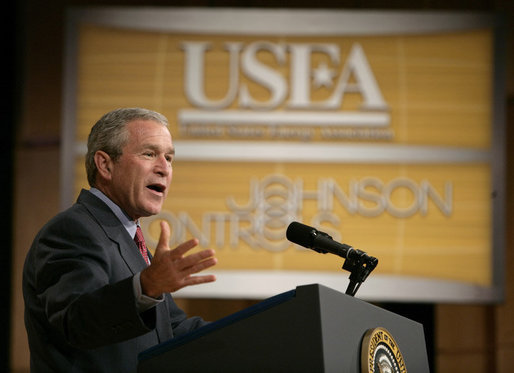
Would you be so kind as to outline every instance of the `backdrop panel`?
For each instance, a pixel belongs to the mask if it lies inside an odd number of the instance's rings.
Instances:
[[[303,249],[285,240],[285,230],[293,219],[315,227],[380,259],[379,266],[360,290],[359,296],[380,300],[467,301],[496,301],[502,298],[503,212],[503,107],[496,98],[502,97],[501,26],[495,18],[480,14],[381,12],[159,8],[95,8],[75,10],[69,13],[63,134],[63,207],[68,206],[87,183],[83,166],[86,140],[91,126],[102,114],[117,107],[142,106],[167,115],[177,153],[171,192],[161,214],[142,221],[149,246],[155,246],[158,237],[157,220],[166,219],[172,227],[171,246],[193,236],[200,238],[200,246],[215,248],[219,259],[217,283],[181,290],[178,295],[205,297],[267,297],[305,283],[319,282],[344,292],[349,274],[341,270],[343,259]]]

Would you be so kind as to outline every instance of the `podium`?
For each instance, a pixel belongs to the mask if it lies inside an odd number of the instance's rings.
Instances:
[[[371,342],[366,336],[368,331],[381,327],[387,332],[386,340],[390,336],[397,350],[393,352],[401,366],[392,371],[422,373],[429,372],[423,327],[418,323],[355,298],[318,284],[302,286],[267,299],[255,305],[209,324],[190,333],[170,340],[145,351],[139,354],[138,373],[175,372],[328,372],[361,373],[361,364],[367,364],[370,353],[361,351],[363,344],[377,346],[381,339],[375,335]]]

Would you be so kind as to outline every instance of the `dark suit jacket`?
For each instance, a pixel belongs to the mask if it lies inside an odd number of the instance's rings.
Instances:
[[[165,294],[165,301],[141,314],[137,313],[132,281],[133,276],[145,268],[146,264],[133,240],[107,205],[88,191],[83,190],[75,204],[49,221],[37,235],[27,255],[23,273],[23,292],[25,304],[25,320],[31,355],[31,372],[95,372],[135,372],[137,368],[137,357],[138,353],[161,342],[195,329],[205,324],[201,318],[187,318],[184,312],[178,308],[169,294]]]

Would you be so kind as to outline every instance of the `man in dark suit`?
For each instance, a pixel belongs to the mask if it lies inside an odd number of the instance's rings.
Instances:
[[[27,255],[23,275],[23,291],[25,303],[25,321],[31,354],[31,372],[136,372],[138,353],[161,342],[188,332],[206,324],[200,317],[188,318],[174,302],[170,293],[186,286],[214,281],[214,275],[197,275],[197,273],[216,264],[213,250],[204,250],[186,256],[187,252],[199,243],[194,238],[171,250],[168,246],[170,230],[168,225],[162,221],[160,238],[153,258],[147,259],[144,244],[139,248],[133,237],[140,237],[139,218],[159,213],[167,195],[172,176],[174,149],[166,118],[159,113],[139,108],[126,108],[107,113],[93,127],[89,136],[86,169],[91,190],[82,190],[75,204],[49,221],[37,235]]]

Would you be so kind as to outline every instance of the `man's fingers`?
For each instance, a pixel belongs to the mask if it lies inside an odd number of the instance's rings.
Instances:
[[[194,238],[193,238],[181,244],[171,251],[172,257],[175,258],[180,258],[184,256],[187,252],[198,245],[199,243],[198,239]]]
[[[179,245],[171,251],[169,244],[171,232],[169,224],[165,221],[161,221],[160,226],[161,230],[152,263],[146,269],[141,272],[141,284],[144,294],[155,297],[165,292],[173,292],[187,286],[211,282],[216,280],[215,275],[196,275],[197,273],[213,266],[217,263],[217,259],[214,257],[215,251],[211,249],[200,250],[196,252],[186,255],[191,250],[199,245],[199,240],[195,238],[189,240]]]
[[[192,276],[185,279],[184,280],[181,284],[175,291],[179,290],[185,287],[193,285],[197,285],[216,281],[216,277],[213,275],[203,275],[201,276]]]
[[[197,253],[196,253],[183,257],[178,266],[177,266],[179,270],[184,270],[197,264],[209,258],[214,259],[215,252],[211,249],[206,249],[208,250],[203,250]]]
[[[212,267],[217,264],[217,259],[213,257],[209,258],[199,262],[195,262],[194,264],[188,266],[184,266],[181,270],[182,273],[187,276],[200,272],[208,268]]]
[[[216,279],[215,275],[203,275],[201,276],[192,276],[185,280],[185,286],[195,285],[212,282],[216,281]]]
[[[160,250],[169,250],[169,245],[170,229],[169,224],[165,221],[161,221],[160,224],[161,230],[158,243],[155,251]]]

